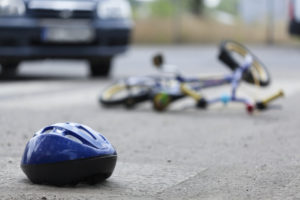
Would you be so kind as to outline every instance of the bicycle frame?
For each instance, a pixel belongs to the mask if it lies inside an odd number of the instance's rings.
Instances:
[[[183,97],[184,94],[192,97],[197,100],[201,100],[200,94],[196,95],[195,93],[200,91],[207,88],[221,86],[227,84],[232,84],[232,93],[229,101],[233,101],[242,102],[248,104],[251,102],[247,99],[237,98],[236,95],[236,91],[239,85],[242,78],[243,73],[251,67],[253,61],[251,56],[247,54],[244,64],[240,67],[235,70],[232,74],[222,77],[218,79],[209,79],[191,78],[187,78],[179,74],[175,74],[170,77],[162,76],[151,76],[131,77],[125,80],[126,88],[129,89],[137,85],[139,86],[148,88],[150,93],[149,97],[153,96],[154,98],[155,94],[163,92],[174,96]],[[192,84],[197,84],[191,87],[190,91],[186,91],[189,89],[183,89],[185,84],[191,85]],[[217,102],[222,101],[222,98],[215,98],[217,99],[210,100],[209,103],[213,103]],[[188,94],[194,93],[193,96]]]
[[[225,96],[213,99],[212,99],[206,102],[209,104],[220,102],[226,103],[231,102],[239,102],[248,105],[252,104],[250,100],[245,98],[240,98],[236,96],[236,92],[240,84],[243,75],[245,71],[249,70],[253,63],[253,60],[251,55],[247,55],[243,64],[232,73],[232,74],[224,76],[223,78],[215,79],[202,80],[196,79],[187,79],[179,75],[177,76],[177,80],[183,84],[187,84],[199,81],[201,85],[197,87],[192,87],[190,91],[188,87],[186,87],[182,86],[181,88],[185,94],[186,94],[192,97],[196,100],[199,101],[202,97],[199,95],[197,96],[194,91],[198,91],[206,88],[213,87],[221,86],[227,84],[231,84],[232,87],[231,96]]]

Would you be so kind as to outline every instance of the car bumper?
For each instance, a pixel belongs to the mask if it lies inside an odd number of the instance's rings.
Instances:
[[[29,58],[52,57],[74,57],[79,58],[83,57],[106,56],[111,56],[126,51],[130,38],[132,27],[132,22],[129,20],[120,20],[100,21],[102,20],[89,21],[89,27],[95,32],[94,37],[91,41],[79,43],[74,42],[70,43],[66,42],[48,42],[43,40],[43,33],[48,26],[47,23],[42,23],[42,20],[29,18],[0,18],[0,57],[21,57],[24,59]],[[74,24],[77,20],[72,20]]]
[[[109,57],[126,51],[128,46],[115,46],[111,47],[107,46],[93,46],[83,45],[81,46],[23,46],[5,47],[0,47],[0,57],[6,57],[4,58],[14,57],[22,59],[30,58],[34,59],[45,58],[81,58],[96,57],[100,56]]]

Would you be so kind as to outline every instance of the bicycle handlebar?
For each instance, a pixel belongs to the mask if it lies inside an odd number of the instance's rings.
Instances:
[[[283,90],[282,90],[278,91],[278,92],[263,100],[256,103],[256,108],[260,110],[263,110],[267,108],[269,103],[279,98],[284,96],[284,94]]]

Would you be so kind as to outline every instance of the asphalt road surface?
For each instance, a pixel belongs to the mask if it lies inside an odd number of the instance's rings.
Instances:
[[[168,62],[179,66],[185,74],[217,74],[230,72],[216,60],[217,48],[213,46],[153,47],[145,47],[135,46],[126,54],[116,59],[112,78],[103,80],[89,79],[87,64],[82,61],[48,61],[24,63],[20,70],[20,75],[12,80],[0,79],[0,125],[1,129],[0,150],[0,199],[175,199],[290,199],[300,199],[300,78],[300,47],[281,47],[249,46],[264,62],[272,73],[273,81],[272,87],[255,93],[259,97],[281,88],[285,90],[287,97],[274,103],[271,109],[265,112],[248,115],[242,105],[215,106],[207,110],[195,110],[193,101],[188,99],[173,106],[165,113],[153,112],[150,102],[128,111],[124,108],[106,109],[99,106],[97,99],[102,89],[114,79],[131,75],[145,75],[158,73],[151,66],[150,57],[157,52],[164,53]],[[112,177],[103,183],[92,186],[82,184],[75,187],[56,187],[31,184],[20,168],[20,160],[27,141],[41,128],[54,123],[68,121],[82,123],[102,132],[117,149],[119,157],[115,171]],[[217,96],[229,91],[227,87],[205,92],[206,96]],[[240,88],[245,93],[254,93],[252,87],[245,85]]]

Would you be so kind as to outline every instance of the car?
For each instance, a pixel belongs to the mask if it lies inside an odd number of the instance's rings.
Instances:
[[[290,34],[295,35],[300,35],[300,0],[290,0],[290,19],[289,30]]]
[[[55,59],[87,59],[90,65],[91,76],[108,76],[111,68],[113,57],[126,51],[130,43],[130,38],[133,25],[131,17],[131,8],[130,3],[126,0],[0,0],[0,62],[3,75],[12,75],[16,73],[18,66],[22,61],[28,60],[54,58]]]

